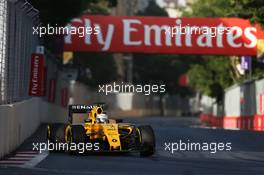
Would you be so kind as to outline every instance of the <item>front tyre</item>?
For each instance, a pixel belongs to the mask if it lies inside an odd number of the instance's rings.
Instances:
[[[147,125],[143,125],[145,126],[140,126],[137,128],[139,140],[140,150],[140,155],[146,157],[146,156],[150,156],[154,154],[155,152],[155,137],[154,132],[151,126]]]
[[[83,126],[81,125],[72,125],[71,127],[71,131],[70,131],[71,133],[70,144],[74,144],[76,145],[81,144],[85,144],[86,142],[86,138],[87,138],[85,130]],[[75,150],[70,150],[71,155],[72,154],[76,154],[79,153],[79,150],[77,149]]]

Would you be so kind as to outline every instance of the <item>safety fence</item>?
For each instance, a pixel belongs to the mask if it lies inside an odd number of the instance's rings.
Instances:
[[[39,42],[37,36],[32,35],[32,27],[38,25],[39,23],[38,11],[30,5],[27,1],[21,0],[0,0],[0,104],[6,104],[21,101],[29,98],[28,93],[28,88],[30,69],[30,62],[31,54],[35,51],[37,46]]]
[[[212,126],[228,129],[238,129],[238,130],[242,129],[247,130],[264,131],[264,79],[256,81],[248,81],[241,84],[238,84],[226,89],[225,92],[224,100],[223,104],[218,104],[214,102],[208,105],[210,110],[204,111],[200,114],[200,120],[204,123],[206,123]]]
[[[0,105],[7,104],[12,104],[16,102],[20,102],[26,99],[30,99],[33,96],[40,96],[49,101],[50,102],[55,102],[56,98],[57,80],[59,75],[58,73],[61,68],[61,64],[56,61],[57,59],[51,54],[40,44],[41,42],[37,35],[33,35],[34,27],[40,25],[39,16],[39,12],[30,4],[25,0],[0,0]],[[40,72],[44,75],[38,75],[34,77],[36,82],[36,77],[40,79],[36,86],[43,88],[41,94],[30,94],[30,84],[33,82],[31,74],[32,72],[40,74]],[[43,62],[41,65],[38,59],[36,65],[36,72],[32,64],[32,58],[34,54],[41,54],[43,57]],[[59,87],[61,91],[65,87]],[[41,72],[39,68],[42,68]]]

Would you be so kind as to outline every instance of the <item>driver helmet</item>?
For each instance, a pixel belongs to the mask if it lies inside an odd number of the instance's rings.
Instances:
[[[105,114],[98,114],[96,118],[96,122],[99,123],[104,123],[108,121],[108,116]]]

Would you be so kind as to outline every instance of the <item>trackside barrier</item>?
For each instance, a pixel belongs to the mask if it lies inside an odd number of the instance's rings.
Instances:
[[[38,11],[31,6],[27,1],[21,0],[0,0],[0,158],[6,154],[13,150],[35,131],[40,124],[39,105],[39,99],[34,98],[30,99],[28,92],[30,69],[30,61],[31,55],[35,50],[39,42],[38,37],[32,34],[32,27],[39,25]]]
[[[201,122],[203,123],[210,124],[210,123],[212,116],[211,114],[207,114],[202,112],[202,114],[201,112],[199,117]]]
[[[31,99],[16,103],[8,105],[0,105],[0,158],[12,151],[22,143],[26,139],[33,133],[34,133],[41,123],[65,122],[67,121],[67,110],[57,105],[51,104],[46,102],[39,98],[31,98]]]
[[[259,131],[264,131],[264,116],[256,115],[255,115],[253,120],[253,124],[254,130]]]
[[[211,97],[204,95],[202,95],[200,103],[201,112],[200,115],[200,121],[207,124],[208,125],[214,125],[215,119],[213,118],[215,118],[213,114],[213,108],[215,101],[215,99]]]
[[[246,129],[250,130],[253,129],[253,119],[256,112],[255,90],[255,83],[254,81],[250,81],[244,83],[240,85],[235,85],[227,89],[226,88],[224,104],[225,102],[225,113],[224,118],[223,127],[227,129]]]
[[[1,157],[15,149],[19,144],[20,144],[36,130],[40,123],[39,110],[39,103],[38,99],[34,98],[29,100],[17,103],[10,105],[1,105],[0,108],[0,131],[1,129],[0,136],[0,144],[0,157]]]
[[[256,90],[256,113],[253,120],[254,130],[259,131],[264,131],[264,79],[260,80],[255,82]]]
[[[208,114],[201,112],[199,118],[200,116],[200,120],[202,123],[206,123],[208,125],[221,128],[222,126],[223,128],[223,109],[222,105],[219,105],[215,103],[214,105],[213,103],[212,113],[210,114],[206,113]]]
[[[239,129],[238,120],[241,115],[241,111],[240,107],[241,107],[240,103],[241,103],[240,87],[239,85],[235,85],[225,90],[224,103],[224,110],[223,127],[227,129]]]
[[[203,113],[212,115],[213,113],[213,105],[215,102],[215,98],[212,98],[208,96],[204,95],[201,97],[201,101],[200,103],[201,109]]]
[[[223,120],[223,125],[225,129],[241,129],[252,130],[253,128],[253,116],[234,117],[230,117],[230,116],[228,117],[224,117]]]
[[[211,119],[210,120],[211,125],[215,127],[223,127],[223,106],[220,104],[214,103],[213,106],[213,114]]]
[[[212,126],[222,127],[226,129],[251,130],[260,131],[264,131],[264,79],[256,81],[249,81],[239,85],[235,85],[225,90],[224,111],[221,115],[221,112],[216,115],[215,109],[220,107],[217,103],[212,105],[213,113],[204,113],[204,112],[200,114],[200,118],[201,122],[206,123]]]

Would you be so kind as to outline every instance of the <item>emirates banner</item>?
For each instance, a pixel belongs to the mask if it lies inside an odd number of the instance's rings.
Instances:
[[[43,54],[39,54],[33,53],[31,57],[31,69],[30,74],[29,91],[29,95],[32,96],[44,96],[45,94],[45,73],[44,60],[44,56]]]
[[[61,106],[66,107],[67,107],[68,103],[68,99],[69,101],[68,96],[68,89],[66,88],[62,88],[61,91]]]
[[[79,18],[73,19],[71,23],[66,26],[67,30],[64,40],[64,51],[106,52],[141,53],[187,54],[202,54],[225,55],[257,55],[257,43],[262,43],[264,36],[264,32],[260,29],[259,25],[253,25],[247,20],[236,18],[178,18],[156,17],[140,17],[136,16],[130,17],[104,16],[94,16],[84,15]]]
[[[51,102],[55,102],[56,92],[56,79],[51,79],[49,82],[49,86],[48,101]]]

